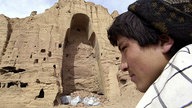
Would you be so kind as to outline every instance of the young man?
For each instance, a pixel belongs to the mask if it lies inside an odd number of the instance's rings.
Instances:
[[[118,46],[120,51],[122,55],[122,62],[120,66],[120,70],[129,72],[129,77],[130,75],[132,81],[135,83],[138,90],[145,93],[140,101],[137,106],[138,108],[149,107],[155,108],[160,107],[184,107],[192,105],[192,44],[192,4],[190,0],[166,0],[139,0],[129,6],[128,11],[118,16],[115,20],[111,26],[108,31],[108,37],[112,45]]]

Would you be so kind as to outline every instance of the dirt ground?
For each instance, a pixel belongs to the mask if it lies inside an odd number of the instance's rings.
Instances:
[[[109,101],[103,97],[102,96],[98,96],[98,97],[100,100],[101,104],[97,106],[87,106],[80,103],[76,105],[78,106],[66,105],[61,105],[54,107],[57,108],[135,108],[135,107],[143,95],[143,93],[142,93],[137,90],[136,91],[135,85],[131,82],[129,81],[128,83],[121,88],[121,94],[119,98],[114,98],[114,100]],[[83,94],[82,91],[81,94]],[[85,92],[84,94],[86,94]]]

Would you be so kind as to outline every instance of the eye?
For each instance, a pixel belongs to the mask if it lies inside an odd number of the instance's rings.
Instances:
[[[125,49],[128,47],[126,45],[122,47],[121,50],[122,52],[126,50]]]

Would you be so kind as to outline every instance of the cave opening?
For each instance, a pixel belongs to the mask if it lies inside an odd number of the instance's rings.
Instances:
[[[14,66],[4,66],[6,67],[2,67],[0,70],[1,75],[7,73],[11,72],[16,73],[18,73],[26,71],[25,69],[19,68],[18,69]]]
[[[64,41],[63,54],[62,68],[61,72],[62,84],[63,91],[62,92],[63,95],[72,95],[77,92],[81,92],[83,91],[89,94],[93,93],[99,95],[104,95],[103,88],[101,80],[99,63],[99,57],[98,57],[100,54],[98,50],[98,46],[96,43],[97,41],[96,36],[94,32],[89,36],[90,28],[90,20],[88,16],[84,14],[78,13],[79,14],[75,14],[72,18],[70,27],[67,31],[66,36]]]

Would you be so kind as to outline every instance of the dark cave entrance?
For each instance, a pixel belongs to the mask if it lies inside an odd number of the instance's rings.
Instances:
[[[64,95],[68,95],[73,92],[83,90],[94,93],[101,93],[103,89],[102,87],[100,74],[98,62],[99,59],[98,54],[99,56],[97,41],[95,34],[96,33],[92,33],[89,37],[90,21],[88,16],[84,14],[78,13],[73,16],[71,21],[71,25],[66,34],[64,47],[63,50],[63,54],[62,69],[61,73],[62,81],[63,93]]]

